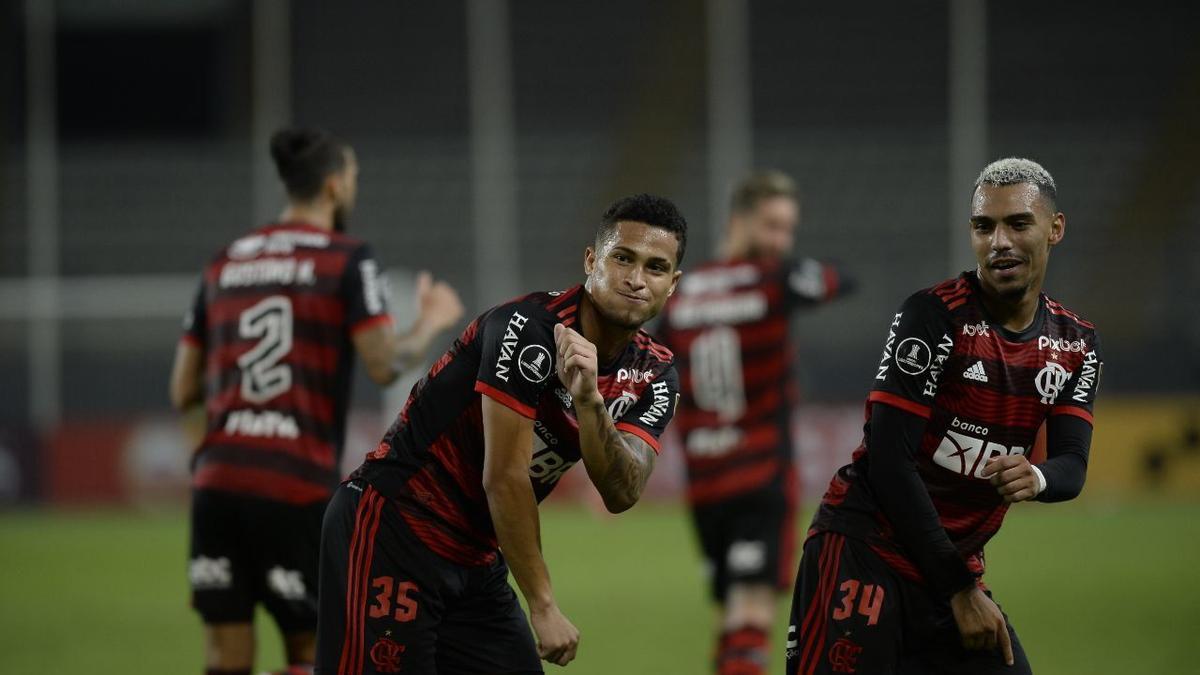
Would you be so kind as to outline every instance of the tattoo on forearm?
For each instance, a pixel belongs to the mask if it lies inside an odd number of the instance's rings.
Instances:
[[[646,443],[627,439],[609,420],[604,420],[600,427],[599,439],[606,455],[607,466],[603,476],[599,476],[599,488],[607,494],[621,495],[623,502],[631,503],[637,501],[653,469],[656,457],[654,450]]]

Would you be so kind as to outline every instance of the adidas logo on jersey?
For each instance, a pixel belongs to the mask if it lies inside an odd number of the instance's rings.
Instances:
[[[982,361],[977,361],[975,364],[963,372],[963,377],[980,382],[985,383],[989,381]]]

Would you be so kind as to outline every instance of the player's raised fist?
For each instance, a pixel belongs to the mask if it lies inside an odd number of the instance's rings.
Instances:
[[[598,363],[596,346],[576,331],[561,324],[555,324],[554,335],[557,352],[556,365],[558,376],[575,401],[581,403],[593,403],[602,399],[598,391],[597,379]]]

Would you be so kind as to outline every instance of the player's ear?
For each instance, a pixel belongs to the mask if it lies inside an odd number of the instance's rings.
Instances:
[[[671,283],[667,296],[669,297],[673,295],[677,287],[680,278],[682,273],[681,270],[676,270],[673,275]]]
[[[340,202],[344,188],[344,176],[339,171],[326,176],[322,186],[322,195],[335,204]]]
[[[1051,222],[1049,241],[1049,246],[1053,247],[1062,241],[1065,235],[1065,214],[1058,212],[1054,216]]]
[[[591,246],[585,247],[584,266],[584,270],[586,275],[590,276],[595,269],[596,257],[596,250]]]

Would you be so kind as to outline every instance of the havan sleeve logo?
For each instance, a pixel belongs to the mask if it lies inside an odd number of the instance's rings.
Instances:
[[[501,339],[500,352],[495,365],[495,375],[499,379],[508,383],[512,364],[512,358],[519,341],[519,336],[528,321],[527,317],[514,310],[507,323],[506,329]]]

